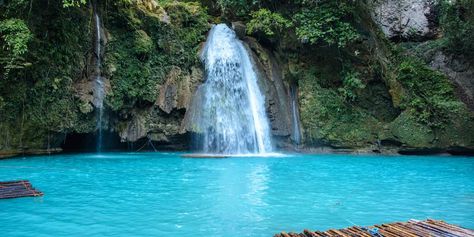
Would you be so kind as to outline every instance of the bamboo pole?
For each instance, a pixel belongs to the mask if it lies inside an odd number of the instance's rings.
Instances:
[[[367,228],[378,228],[378,233],[385,237],[474,237],[474,230],[467,229],[441,221],[431,220],[422,221],[410,220],[407,222],[396,222],[387,224],[375,225]],[[298,234],[294,233],[288,233],[283,232],[279,234],[275,235],[275,237],[320,237],[373,237],[368,231],[357,226],[353,226],[345,229],[330,229],[325,232],[304,230],[303,233]]]

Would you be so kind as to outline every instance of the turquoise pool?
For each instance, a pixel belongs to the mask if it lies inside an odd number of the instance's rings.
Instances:
[[[292,155],[270,158],[192,159],[180,158],[180,153],[105,153],[100,155],[90,154],[45,156],[0,160],[0,180],[29,179],[34,186],[45,193],[45,197],[0,200],[0,223],[2,236],[264,236],[270,236],[279,231],[300,231],[304,229],[323,229],[397,221],[432,218],[440,219],[474,229],[474,157],[324,155]]]

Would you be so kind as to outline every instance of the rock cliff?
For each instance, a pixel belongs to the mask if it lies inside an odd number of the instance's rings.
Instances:
[[[249,51],[259,75],[258,83],[264,94],[273,137],[280,149],[351,151],[399,153],[435,152],[470,153],[474,152],[474,71],[472,55],[473,4],[468,1],[381,0],[377,1],[307,1],[285,2],[275,6],[263,1],[201,1],[195,2],[177,1],[134,0],[130,1],[98,2],[97,8],[101,19],[101,72],[106,90],[104,132],[109,135],[109,149],[186,149],[190,146],[188,121],[193,110],[199,110],[196,89],[204,80],[199,51],[212,24],[226,22],[232,26]],[[93,7],[89,4],[64,9],[62,0],[38,0],[22,7],[0,3],[0,32],[5,35],[24,36],[29,40],[28,52],[20,56],[14,56],[3,37],[0,42],[0,154],[39,153],[74,147],[71,143],[94,138],[96,133],[97,106],[94,102],[94,77],[97,73],[94,37]],[[290,86],[296,90],[299,126],[294,124]],[[294,146],[295,126],[301,130],[301,145]],[[18,35],[13,30],[24,30]]]

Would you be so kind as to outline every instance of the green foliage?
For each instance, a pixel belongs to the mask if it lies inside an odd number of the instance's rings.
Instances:
[[[9,1],[0,1],[0,21],[3,20],[7,19],[14,18],[20,19],[24,17],[26,9],[27,11],[30,4],[30,0],[11,0]]]
[[[62,0],[62,4],[64,8],[73,7],[79,7],[84,6],[87,2],[87,0]],[[136,0],[115,0],[115,2],[126,4],[131,4],[135,1],[136,3]]]
[[[30,103],[35,106],[28,106],[28,118],[34,121],[43,128],[48,128],[52,131],[60,132],[69,129],[74,126],[78,119],[77,116],[78,107],[70,105],[75,105],[75,99],[72,94],[69,94],[68,91],[72,91],[72,78],[65,76],[63,77],[52,78],[51,81],[47,80],[42,80],[35,84],[30,93],[31,96]]]
[[[154,46],[152,40],[145,31],[141,30],[140,30],[136,32],[134,36],[134,48],[135,52],[139,55],[147,55],[152,51]]]
[[[86,0],[62,0],[63,2],[63,7],[78,7],[85,4],[86,2]]]
[[[2,40],[5,42],[4,49],[8,51],[11,56],[16,57],[20,56],[27,52],[28,48],[28,44],[32,37],[31,33],[24,21],[19,19],[9,19],[0,22],[0,32]]]
[[[250,34],[258,32],[262,33],[268,37],[271,37],[275,35],[275,32],[281,33],[284,30],[292,26],[292,22],[281,15],[282,14],[272,12],[267,9],[261,9],[250,14],[252,18],[247,24],[247,33]]]
[[[353,17],[354,8],[353,3],[342,1],[321,1],[320,3],[304,9],[293,17],[296,23],[296,34],[301,41],[316,44],[323,42],[330,45],[334,45],[338,47],[344,47],[358,39],[359,35],[353,26],[350,21],[351,16]]]
[[[156,101],[159,85],[163,83],[169,70],[174,67],[183,68],[183,71],[189,71],[191,67],[200,65],[198,57],[199,44],[205,40],[205,33],[209,30],[208,17],[205,11],[197,2],[173,2],[165,2],[161,5],[168,15],[170,23],[163,22],[159,15],[138,9],[133,5],[116,4],[111,10],[110,19],[113,25],[108,29],[113,36],[107,45],[106,63],[108,70],[108,77],[111,83],[112,91],[106,98],[106,103],[114,110],[118,111],[144,105],[150,105]],[[124,26],[121,22],[132,22],[136,23]]]
[[[342,75],[343,87],[339,88],[338,90],[342,95],[345,100],[349,102],[353,102],[356,100],[357,94],[357,90],[364,89],[365,85],[360,78],[360,73],[352,69],[347,70],[343,71]]]
[[[440,20],[442,29],[447,42],[446,49],[449,51],[456,54],[462,54],[467,56],[474,61],[474,0],[458,0],[454,1],[450,0],[443,0],[441,3],[441,15]]]
[[[18,69],[30,65],[29,63],[25,62],[22,56],[28,52],[28,45],[31,40],[33,36],[25,22],[20,19],[13,18],[1,21],[0,22],[0,47],[2,47],[0,50],[0,65],[2,65],[4,69],[4,76],[7,77],[11,69]]]
[[[217,0],[216,2],[218,7],[220,10],[222,15],[246,16],[251,10],[253,6],[255,6],[259,4],[259,0]]]
[[[321,78],[327,76],[313,68],[312,70],[305,70],[301,71],[302,75],[299,75],[300,101],[301,120],[307,137],[314,142],[329,142],[333,145],[358,147],[362,147],[376,140],[376,136],[379,122],[367,113],[347,103],[337,90],[330,88],[324,88],[320,86],[318,82]]]
[[[397,72],[397,80],[401,82],[407,92],[407,96],[402,100],[402,107],[414,110],[416,119],[420,123],[425,124],[431,127],[443,127],[449,120],[450,114],[458,112],[464,107],[454,95],[453,87],[445,75],[432,70],[419,60],[411,58],[407,58],[400,63]]]
[[[22,57],[29,62],[28,66],[21,70],[11,70],[8,75],[0,79],[0,95],[4,102],[0,109],[1,118],[0,127],[5,126],[11,131],[9,136],[12,146],[39,148],[44,145],[45,137],[54,133],[84,130],[90,130],[95,127],[93,116],[85,116],[79,112],[79,102],[75,95],[74,83],[84,76],[86,56],[91,46],[91,32],[89,16],[78,8],[63,9],[61,0],[39,0],[32,3],[31,14],[28,21],[15,20],[15,24],[5,24],[9,27],[2,26],[2,36],[4,31],[15,36],[14,45],[10,47],[8,52],[19,55],[19,62],[24,63]],[[24,16],[22,12],[8,11],[16,16],[11,19],[18,19]],[[2,46],[8,45],[2,37]]]

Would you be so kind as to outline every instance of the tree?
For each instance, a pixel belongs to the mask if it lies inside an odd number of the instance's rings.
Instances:
[[[312,44],[316,44],[322,42],[339,47],[344,47],[348,44],[353,42],[359,38],[359,36],[356,30],[352,25],[350,21],[353,11],[353,3],[350,3],[342,1],[323,1],[317,4],[311,4],[310,7],[305,8],[299,13],[295,15],[294,19],[296,23],[296,33],[299,39],[304,42],[308,42]]]
[[[86,3],[86,0],[63,0],[63,7],[78,7]]]
[[[292,26],[292,22],[281,15],[282,14],[272,12],[269,10],[264,8],[257,11],[251,13],[252,18],[247,25],[247,33],[250,34],[258,32],[262,33],[268,37],[274,36],[275,32],[281,33],[283,30]]]
[[[28,50],[28,43],[32,38],[32,34],[24,21],[20,19],[13,18],[1,21],[0,22],[0,44],[2,47],[0,51],[0,64],[3,65],[6,75],[12,68],[21,68],[27,65],[24,61],[22,57]]]

